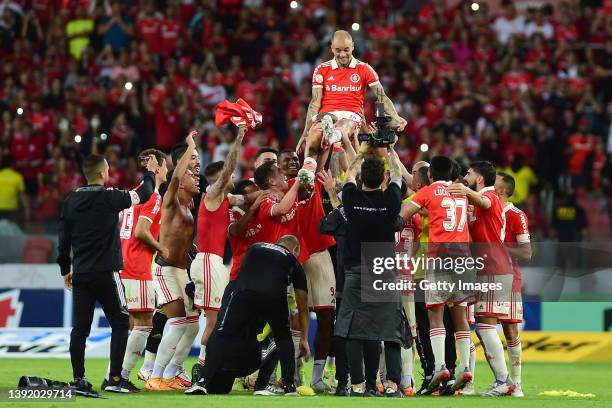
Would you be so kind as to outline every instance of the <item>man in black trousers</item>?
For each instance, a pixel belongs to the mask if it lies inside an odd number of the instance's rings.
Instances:
[[[119,212],[134,205],[146,202],[154,191],[155,175],[159,166],[154,156],[148,157],[144,179],[138,189],[130,191],[108,189],[104,187],[109,178],[109,165],[102,155],[90,155],[83,160],[82,169],[88,184],[69,194],[63,204],[60,217],[59,238],[59,254],[57,259],[66,288],[73,291],[73,316],[74,326],[71,333],[70,350],[74,381],[72,385],[82,394],[95,395],[90,382],[86,379],[84,362],[86,340],[90,332],[96,301],[100,303],[112,329],[110,361],[110,376],[107,391],[120,391],[120,373],[128,335],[128,315],[124,290],[118,273],[122,268],[122,258],[118,226]]]
[[[297,259],[300,249],[299,240],[293,235],[284,235],[275,244],[267,243],[258,243],[251,246],[241,264],[239,274],[225,311],[209,339],[207,349],[209,357],[204,366],[201,378],[184,392],[189,395],[222,394],[229,393],[235,378],[248,375],[259,368],[264,369],[261,363],[266,359],[261,355],[262,347],[257,340],[257,334],[261,332],[266,322],[270,325],[278,351],[281,367],[285,395],[297,395],[294,380],[295,363],[294,350],[289,324],[289,314],[287,300],[287,287],[291,282],[294,288],[302,333],[299,347],[306,360],[310,357],[308,338],[309,317],[307,303],[307,288],[305,272]],[[258,380],[255,395],[274,395],[274,392],[259,388],[265,385],[275,364],[260,377],[265,380],[263,384]]]

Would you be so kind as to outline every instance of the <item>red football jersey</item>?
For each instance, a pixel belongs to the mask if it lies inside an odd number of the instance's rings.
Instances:
[[[254,216],[247,225],[246,229],[238,236],[229,235],[229,239],[232,252],[232,263],[230,273],[230,280],[234,280],[238,277],[240,265],[244,256],[252,244],[259,241],[259,236],[262,229],[262,225],[256,221],[258,217]],[[237,222],[243,215],[241,211],[237,210],[232,210],[230,213],[231,224]]]
[[[412,203],[418,207],[427,209],[429,213],[429,243],[446,243],[453,242],[466,243],[470,242],[469,229],[467,225],[467,214],[468,202],[466,196],[458,196],[450,194],[447,189],[451,182],[447,181],[437,181],[419,190],[412,199]]]
[[[299,204],[297,199],[287,213],[281,216],[272,217],[272,209],[278,202],[275,197],[267,197],[261,202],[256,218],[258,223],[261,224],[262,230],[256,242],[276,243],[279,238],[285,235],[294,235],[300,240],[300,253],[298,259],[301,263],[306,262],[310,255],[308,248],[301,232],[298,220],[298,208]]]
[[[304,238],[307,243],[309,252],[314,253],[326,250],[330,247],[335,245],[335,239],[330,235],[325,235],[320,232],[318,227],[320,222],[325,216],[321,195],[323,187],[321,180],[315,181],[315,190],[310,198],[300,203],[298,210],[298,221],[300,226],[300,230]],[[294,183],[296,179],[290,179],[289,185]]]
[[[493,186],[482,188],[479,192],[490,200],[491,206],[486,210],[475,207],[473,214],[474,220],[472,230],[472,238],[475,243],[481,243],[474,247],[473,253],[478,256],[485,257],[485,270],[478,270],[479,274],[485,274],[506,275],[512,273],[510,257],[504,246],[506,222],[501,202],[495,191]]]
[[[508,203],[503,210],[505,214],[506,224],[505,242],[523,244],[530,243],[530,236],[528,228],[528,222],[526,214],[511,203]],[[512,257],[512,263],[514,275],[512,291],[520,291],[522,284],[522,276],[518,259]]]
[[[201,199],[200,205],[198,210],[197,223],[197,237],[196,244],[198,253],[210,253],[215,254],[223,258],[226,240],[226,236],[230,222],[230,209],[228,197],[225,197],[218,209],[214,211],[209,211],[205,205],[205,200],[206,194],[204,194]]]
[[[138,36],[146,43],[151,54],[156,54],[160,52],[161,40],[160,33],[161,19],[153,17],[151,18],[146,17],[138,20],[136,25],[137,29]]]
[[[145,218],[151,222],[150,231],[154,239],[158,239],[161,226],[161,215],[162,197],[158,192],[154,192],[148,201],[143,204],[137,205],[124,210],[122,213],[122,218],[120,232],[123,260],[123,270],[120,276],[124,279],[152,280],[151,265],[154,251],[141,241],[135,238],[134,233],[139,218]]]
[[[375,85],[379,83],[379,77],[372,67],[368,64],[357,60],[353,57],[348,68],[339,67],[335,59],[319,64],[313,72],[312,83],[312,88],[322,88],[323,90],[320,112],[345,111],[349,111],[358,114],[362,111],[364,103],[364,99],[367,88]]]

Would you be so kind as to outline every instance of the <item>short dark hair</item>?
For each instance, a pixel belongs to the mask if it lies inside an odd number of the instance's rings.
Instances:
[[[504,172],[500,172],[496,174],[501,177],[507,191],[508,195],[508,196],[512,196],[514,193],[516,184],[515,181],[514,177]]]
[[[5,155],[1,161],[0,162],[0,168],[11,168],[15,165],[16,161],[14,157],[11,155]]]
[[[176,166],[178,162],[185,152],[186,152],[187,148],[187,144],[183,143],[181,143],[174,146],[171,151],[171,155],[172,161],[174,166]]]
[[[101,155],[92,154],[87,156],[83,159],[82,166],[82,171],[87,181],[89,181],[96,178],[101,166],[102,166],[105,161],[105,157]]]
[[[206,167],[204,171],[204,177],[206,178],[207,182],[209,178],[215,175],[221,171],[224,165],[224,161],[218,161],[210,163],[206,166]]]
[[[147,157],[151,155],[154,155],[158,164],[158,165],[162,165],[163,161],[166,159],[166,155],[161,151],[157,149],[144,149],[139,155],[139,157]]]
[[[378,157],[374,156],[365,159],[361,166],[361,178],[364,186],[370,188],[378,188],[382,183],[384,179],[385,171],[385,167],[383,161]]]
[[[453,168],[451,174],[451,181],[454,181],[461,177],[461,165],[454,159],[450,158],[453,164]]]
[[[256,169],[254,173],[254,180],[258,187],[262,189],[267,189],[269,186],[269,181],[270,177],[274,174],[274,170],[278,168],[275,163],[271,161],[266,161],[260,166]]]
[[[275,149],[271,147],[261,147],[257,152],[254,159],[255,159],[255,162],[262,154],[267,153],[273,153],[277,155],[278,157],[278,150]]]
[[[429,172],[433,181],[453,181],[452,176],[455,169],[453,162],[451,159],[445,156],[436,156],[431,159],[429,170]]]
[[[416,177],[417,181],[418,182],[425,186],[429,185],[429,179],[428,175],[429,171],[429,166],[423,166],[418,169],[413,175],[413,177]]]
[[[233,189],[232,194],[239,195],[244,195],[246,191],[247,188],[251,186],[256,186],[255,182],[249,179],[244,179],[237,182],[236,182],[234,186],[234,191]]]
[[[292,154],[290,155],[296,154],[295,150],[289,148],[285,148],[285,149],[280,150],[277,155],[280,156],[284,154]]]
[[[479,161],[471,164],[470,166],[473,170],[484,178],[484,182],[485,186],[492,186],[495,184],[496,174],[496,170],[493,164],[489,161]]]

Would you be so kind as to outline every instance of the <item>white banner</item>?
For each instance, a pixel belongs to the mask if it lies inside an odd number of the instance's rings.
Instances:
[[[55,264],[0,264],[0,288],[45,289],[63,289],[63,280],[61,276],[59,266]]]
[[[0,358],[61,358],[70,359],[69,349],[71,329],[63,328],[4,328],[0,330]],[[92,329],[91,333],[86,344],[86,358],[94,357],[101,358],[109,358],[111,333],[110,328],[107,329]]]

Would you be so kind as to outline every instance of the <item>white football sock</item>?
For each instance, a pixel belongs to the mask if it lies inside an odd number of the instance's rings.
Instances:
[[[304,162],[302,168],[314,173],[316,170],[317,166],[317,162],[314,158],[310,157],[306,157],[304,160]]]
[[[459,373],[463,372],[465,368],[469,367],[470,359],[470,346],[471,340],[470,331],[455,331],[455,337],[457,348],[458,355],[459,359]]]
[[[407,348],[401,347],[401,378],[400,387],[405,388],[412,386],[412,380],[414,365],[414,361],[413,348]]]
[[[122,366],[122,370],[121,374],[122,378],[129,379],[130,374],[145,348],[148,337],[152,329],[152,326],[134,326],[128,338],[126,349]]]
[[[206,347],[205,345],[201,345],[201,346],[198,359],[197,362],[198,364],[203,365],[205,364],[206,354]]]
[[[164,370],[174,355],[176,347],[183,335],[185,328],[186,321],[185,317],[169,318],[166,324],[167,328],[164,333],[161,341],[159,345],[153,371],[151,378],[160,378],[164,375]]]
[[[469,368],[472,375],[472,381],[473,381],[475,377],[475,373],[476,353],[476,348],[473,342],[472,343],[471,341],[470,346]]]
[[[149,351],[145,351],[144,363],[143,364],[141,368],[141,370],[150,371],[154,370],[153,369],[157,353],[154,353]]]
[[[300,354],[300,349],[301,331],[291,329],[293,345],[294,345],[294,356],[297,360]]]
[[[485,354],[497,380],[500,381],[506,381],[508,374],[504,354],[503,345],[499,336],[495,325],[481,323],[477,323],[476,328],[485,350]]]
[[[183,366],[183,363],[188,355],[199,330],[198,320],[198,316],[191,317],[187,317],[186,320],[185,329],[182,337],[178,343],[174,355],[171,360],[169,366],[173,364],[176,368],[175,373]],[[164,377],[168,379],[173,377]]]
[[[446,333],[445,328],[434,328],[430,330],[430,340],[434,356],[435,364],[435,371],[441,370],[441,367],[445,365],[445,343]]]
[[[512,380],[515,384],[521,384],[522,347],[521,340],[517,336],[517,339],[512,342],[508,342],[507,350],[509,358],[509,366],[510,376]]]

